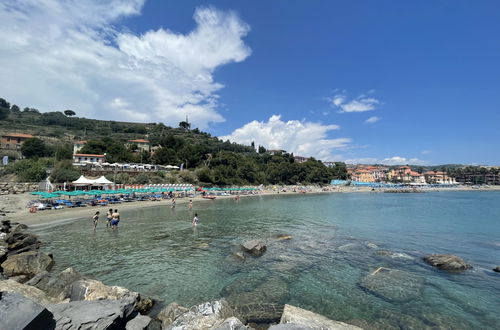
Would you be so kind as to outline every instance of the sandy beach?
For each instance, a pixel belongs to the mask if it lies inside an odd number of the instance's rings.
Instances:
[[[120,212],[139,208],[156,207],[160,206],[167,208],[171,207],[170,199],[166,199],[159,201],[139,201],[127,203],[115,204],[104,206],[67,208],[56,210],[45,210],[34,213],[30,213],[27,207],[28,203],[36,197],[26,192],[25,194],[6,195],[0,196],[0,201],[8,219],[31,226],[43,225],[55,222],[61,222],[84,218],[89,218],[97,211],[101,212],[102,220],[109,208],[117,208]],[[308,189],[307,194],[336,193],[380,193],[385,191],[381,189],[377,189],[373,190],[368,187],[357,187],[344,186],[340,187],[330,187],[326,188],[314,187]],[[491,186],[477,187],[463,186],[465,187],[443,188],[420,188],[417,192],[448,191],[489,191],[500,190],[500,187]],[[205,199],[198,195],[192,198],[186,197],[182,198],[178,198],[176,204],[178,208],[187,208],[187,204],[191,198],[194,205],[201,203],[209,203],[214,201]],[[240,195],[241,198],[271,195],[278,195],[278,190],[272,190],[268,189],[263,191],[257,195]],[[283,192],[280,187],[279,195],[293,195],[302,194],[300,191],[294,192],[289,187]],[[217,196],[218,201],[220,199],[235,198],[234,194],[227,196]]]

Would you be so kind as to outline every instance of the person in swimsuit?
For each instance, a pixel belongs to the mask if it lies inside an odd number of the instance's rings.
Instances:
[[[188,209],[190,209],[190,211],[193,207],[193,203],[191,199],[190,200],[188,205]]]
[[[171,205],[172,210],[174,207],[175,209],[176,202],[175,198],[176,197],[172,198]]]
[[[98,210],[92,218],[93,224],[93,230],[95,231],[97,226],[99,215],[100,212]]]
[[[111,225],[113,210],[114,209],[109,209],[106,216],[106,227],[110,227]]]
[[[117,209],[115,209],[113,214],[112,215],[111,228],[113,229],[117,229],[119,221],[120,221],[120,214],[119,214]]]
[[[195,213],[195,215],[192,221],[192,226],[194,227],[195,225],[196,227],[199,222],[199,219],[197,213]]]

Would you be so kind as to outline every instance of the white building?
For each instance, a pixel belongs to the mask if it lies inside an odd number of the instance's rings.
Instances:
[[[73,162],[76,163],[97,163],[101,164],[105,162],[105,155],[89,154],[74,154],[73,157]]]

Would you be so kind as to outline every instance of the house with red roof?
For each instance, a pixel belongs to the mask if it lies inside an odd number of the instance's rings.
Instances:
[[[32,138],[34,137],[30,134],[18,133],[12,133],[8,134],[2,134],[0,141],[1,150],[2,149],[19,151],[24,142],[28,139]]]

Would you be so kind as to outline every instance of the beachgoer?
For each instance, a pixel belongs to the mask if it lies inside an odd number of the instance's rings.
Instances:
[[[175,208],[176,201],[175,198],[176,197],[172,198],[171,204],[171,208]]]
[[[193,207],[193,203],[191,199],[190,200],[188,206],[189,209],[192,209]]]
[[[199,222],[199,219],[197,213],[195,213],[195,215],[192,221],[192,226],[194,227],[195,225],[196,227]]]
[[[106,216],[106,228],[111,227],[111,223],[112,219],[113,209],[109,209]]]
[[[113,215],[112,213],[112,218],[111,225],[112,229],[117,229],[119,221],[120,221],[120,214],[119,214],[117,209],[115,209]]]
[[[98,210],[92,218],[93,222],[93,230],[95,231],[96,229],[99,217],[99,213],[100,213]]]

